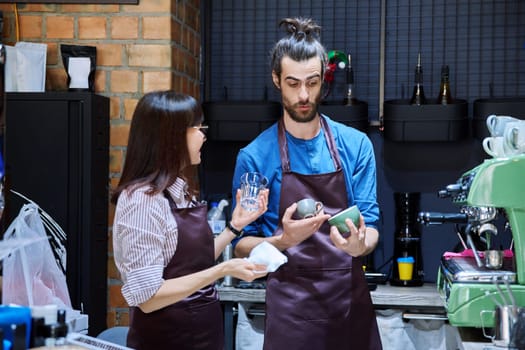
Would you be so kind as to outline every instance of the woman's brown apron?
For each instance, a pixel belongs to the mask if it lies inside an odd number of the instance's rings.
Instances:
[[[177,303],[151,313],[143,313],[137,306],[130,309],[130,328],[127,340],[128,346],[140,350],[180,350],[187,349],[218,350],[224,348],[224,336],[221,305],[218,300],[217,292],[213,285],[209,285]],[[207,207],[203,204],[189,208],[178,208],[167,192],[165,193],[178,226],[178,240],[176,252],[164,270],[163,277],[167,279],[179,277],[205,269],[214,265],[214,244],[213,235],[206,219]]]
[[[382,348],[374,311],[360,258],[353,258],[335,247],[329,237],[329,225],[326,221],[315,234],[300,244],[285,250],[289,262],[268,277],[266,292],[266,316],[264,346],[264,350],[285,350],[302,349],[328,350],[351,349],[361,350]],[[321,116],[321,124],[336,170],[330,173],[306,175],[295,173],[291,171],[285,132],[282,120],[278,123],[278,135],[282,167],[283,171],[280,198],[279,217],[282,218],[285,209],[298,200],[308,197],[323,202],[325,212],[332,215],[348,206],[346,185],[340,159],[333,137],[325,119]],[[276,234],[282,233],[282,224],[280,223]]]

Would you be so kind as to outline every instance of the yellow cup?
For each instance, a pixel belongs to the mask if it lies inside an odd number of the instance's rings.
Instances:
[[[408,257],[401,257],[397,259],[398,268],[399,274],[399,279],[402,280],[412,280],[414,262],[414,258],[410,256]]]

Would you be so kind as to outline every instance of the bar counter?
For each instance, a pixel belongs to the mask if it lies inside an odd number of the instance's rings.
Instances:
[[[408,312],[417,312],[411,317],[419,317],[419,312],[423,313],[430,312],[432,317],[446,314],[443,301],[438,292],[435,284],[425,284],[419,287],[401,287],[391,286],[387,284],[379,284],[376,289],[370,292],[373,304],[376,309],[401,309]],[[218,286],[219,296],[224,309],[225,350],[229,350],[233,349],[234,335],[234,310],[236,302],[265,303],[265,289],[245,289],[241,288]]]
[[[376,308],[431,308],[444,309],[443,301],[438,292],[435,284],[425,284],[419,287],[399,287],[379,284],[375,290],[371,291],[372,302]],[[218,287],[219,297],[222,302],[250,302],[265,303],[265,289],[244,289],[232,287],[222,287]]]

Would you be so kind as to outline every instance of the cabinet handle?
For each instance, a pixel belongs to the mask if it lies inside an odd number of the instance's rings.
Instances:
[[[447,316],[442,314],[434,314],[414,313],[403,313],[402,316],[403,319],[412,320],[441,320],[445,321],[449,319],[448,318]]]

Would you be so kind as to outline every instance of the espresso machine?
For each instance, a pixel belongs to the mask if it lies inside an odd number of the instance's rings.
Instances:
[[[488,159],[474,168],[466,172],[453,184],[438,192],[440,198],[449,198],[460,207],[460,212],[453,213],[420,212],[417,220],[426,225],[452,223],[463,225],[466,242],[462,239],[464,251],[459,253],[447,252],[442,256],[437,279],[438,290],[444,301],[448,319],[451,325],[465,327],[493,327],[495,323],[495,308],[499,305],[511,303],[521,307],[525,306],[525,182],[523,178],[525,171],[525,155]],[[503,251],[503,262],[501,266],[488,266],[483,256],[483,252],[476,248],[475,240],[486,243],[487,251],[491,248],[491,237],[498,234],[498,229],[495,223],[498,217],[504,221],[507,228],[503,233],[510,231],[512,236],[511,247]]]

